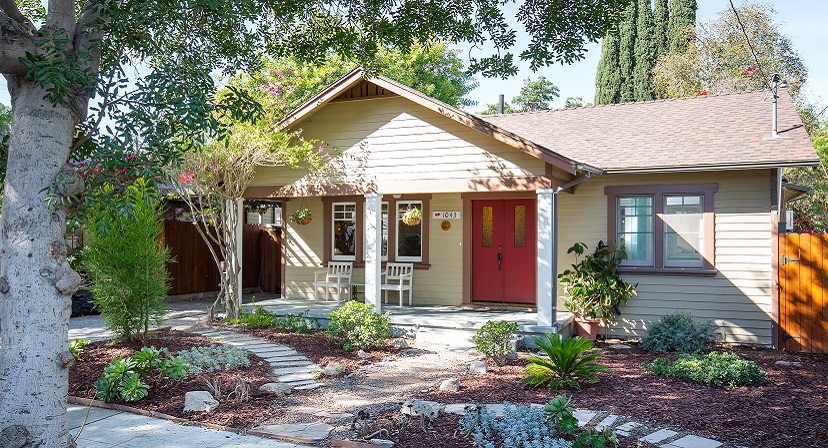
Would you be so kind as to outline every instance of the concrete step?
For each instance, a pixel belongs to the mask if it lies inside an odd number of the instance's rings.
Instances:
[[[315,373],[292,373],[280,376],[276,379],[280,382],[287,383],[292,383],[297,381],[314,380],[318,374]]]
[[[303,366],[299,367],[273,368],[272,373],[277,376],[281,375],[297,373],[303,372],[305,373],[323,370],[318,365],[312,364]]]

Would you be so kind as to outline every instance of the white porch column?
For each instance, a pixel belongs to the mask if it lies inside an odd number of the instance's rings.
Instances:
[[[365,303],[373,304],[376,312],[381,313],[382,309],[380,284],[381,268],[382,226],[382,218],[381,214],[382,206],[382,195],[374,193],[367,193],[365,196],[365,234],[364,238],[365,252]]]
[[[236,297],[238,298],[238,304],[242,305],[243,277],[242,273],[243,247],[243,239],[244,213],[243,199],[239,199],[237,202],[237,212],[235,233],[236,237],[236,256],[239,268],[238,272]]]
[[[538,326],[551,326],[555,324],[556,320],[557,290],[557,224],[558,192],[553,189],[537,190],[537,292]]]

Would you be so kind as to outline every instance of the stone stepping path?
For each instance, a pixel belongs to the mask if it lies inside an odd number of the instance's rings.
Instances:
[[[322,369],[306,357],[301,355],[290,347],[275,343],[259,338],[219,329],[210,329],[208,330],[197,330],[196,333],[226,344],[245,349],[265,359],[272,368],[273,374],[279,382],[292,386],[296,390],[309,390],[318,388],[324,385],[314,380]]]

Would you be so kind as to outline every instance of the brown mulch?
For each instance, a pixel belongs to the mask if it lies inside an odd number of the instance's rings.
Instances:
[[[283,332],[270,329],[262,330],[239,327],[233,327],[232,330],[254,336],[280,344],[289,346],[310,359],[315,363],[323,368],[327,365],[333,363],[340,364],[345,368],[346,372],[350,372],[362,366],[377,362],[388,356],[398,353],[399,349],[389,345],[364,350],[374,358],[363,359],[358,356],[356,351],[350,352],[328,342],[327,337],[324,332],[319,331],[303,334]]]
[[[274,397],[270,394],[258,391],[258,386],[273,381],[267,363],[261,358],[251,353],[249,357],[251,364],[250,368],[228,370],[220,373],[222,386],[229,391],[233,386],[237,374],[250,386],[249,401],[243,403],[223,402],[216,411],[209,413],[183,413],[185,392],[207,389],[206,382],[210,377],[206,374],[189,377],[186,381],[176,382],[168,380],[151,380],[149,395],[140,401],[131,403],[117,403],[148,411],[153,411],[201,422],[237,428],[249,428],[264,420],[278,415],[282,412],[274,405]],[[94,342],[87,346],[79,360],[69,370],[69,395],[82,398],[91,398],[95,395],[94,382],[102,375],[104,366],[114,359],[131,355],[145,346],[166,347],[172,354],[195,347],[216,344],[214,340],[195,334],[171,330],[152,332],[152,338],[143,343],[139,341],[112,343],[106,341]]]
[[[613,374],[600,374],[600,382],[585,386],[579,391],[567,391],[578,408],[605,411],[656,423],[675,425],[684,430],[750,447],[786,448],[828,446],[828,356],[782,352],[768,349],[741,347],[726,347],[742,356],[752,360],[768,373],[769,381],[763,385],[733,389],[716,389],[653,375],[641,369],[641,363],[665,355],[637,350],[605,350],[598,360],[612,370]],[[468,375],[461,377],[462,390],[458,393],[430,392],[417,397],[447,403],[493,403],[507,401],[514,403],[544,403],[558,394],[545,390],[520,385],[525,360],[521,359],[502,367],[492,367],[487,375]],[[804,367],[785,367],[774,364],[778,360],[804,362]]]

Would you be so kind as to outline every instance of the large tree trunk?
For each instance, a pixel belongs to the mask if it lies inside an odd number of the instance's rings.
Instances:
[[[8,76],[13,108],[13,125],[9,145],[8,165],[0,225],[0,332],[0,432],[9,427],[8,434],[25,428],[28,440],[24,447],[64,447],[74,445],[67,431],[66,398],[68,391],[68,369],[73,357],[67,352],[68,329],[72,295],[79,283],[79,277],[69,267],[66,261],[64,244],[65,211],[51,207],[46,201],[48,191],[67,160],[78,115],[64,106],[53,106],[43,98],[45,91],[20,77]]]

